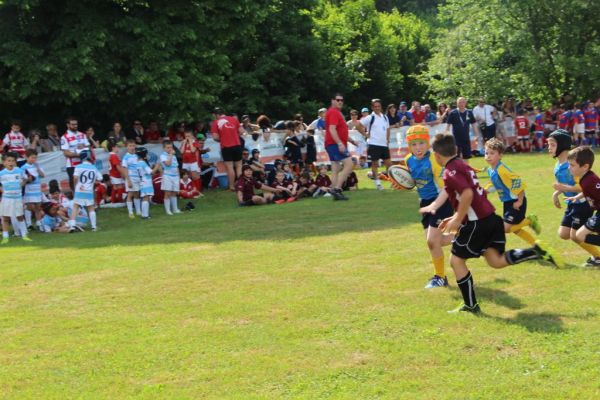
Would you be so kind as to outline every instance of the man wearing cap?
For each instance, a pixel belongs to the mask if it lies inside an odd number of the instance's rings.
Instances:
[[[372,175],[375,180],[376,189],[380,190],[384,189],[378,176],[379,161],[383,160],[386,170],[391,165],[391,161],[389,148],[390,130],[389,120],[386,115],[382,113],[382,109],[381,100],[374,98],[371,102],[371,107],[373,111],[370,115],[361,119],[356,128],[367,140],[368,145],[367,150],[368,159],[371,163]]]
[[[353,167],[352,159],[347,148],[348,141],[356,145],[349,137],[348,127],[341,111],[344,102],[344,98],[340,93],[336,93],[331,100],[331,106],[327,111],[325,118],[326,131],[324,145],[331,161],[332,175],[332,186],[331,193],[334,200],[349,200],[342,194],[342,186],[351,172]]]
[[[328,109],[324,108],[320,108],[318,111],[318,118],[311,122],[311,123],[308,128],[308,129],[317,130],[325,130],[325,115]]]
[[[361,119],[366,117],[369,116],[369,109],[367,107],[363,107],[361,110]]]
[[[221,108],[216,107],[213,112],[214,120],[212,124],[211,131],[214,140],[220,143],[222,157],[227,171],[229,189],[234,192],[236,179],[241,175],[242,146],[240,140],[240,136],[244,131],[236,117],[226,116]]]
[[[466,159],[471,158],[470,129],[472,128],[477,138],[479,133],[476,121],[472,111],[466,108],[467,103],[465,97],[459,97],[457,100],[457,108],[453,110],[449,113],[447,122],[452,128],[452,132],[455,138],[458,154],[461,158]]]
[[[414,124],[414,120],[413,116],[411,112],[407,110],[407,105],[405,101],[401,102],[400,101],[399,110],[397,114],[400,119],[400,126],[410,126]]]

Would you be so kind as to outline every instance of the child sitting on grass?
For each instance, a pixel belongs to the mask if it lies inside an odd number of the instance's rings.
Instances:
[[[328,171],[326,164],[321,164],[318,168],[318,173],[315,179],[315,183],[318,188],[313,195],[314,198],[320,195],[324,195],[324,197],[331,197],[330,191],[332,182],[327,173]]]
[[[183,169],[181,175],[180,184],[179,197],[183,199],[194,199],[199,197],[199,192],[194,185],[193,181],[190,177],[189,172],[185,169]]]
[[[50,202],[51,203],[45,203],[42,208],[44,215],[41,221],[41,225],[40,230],[45,233],[69,233],[69,228],[66,223],[67,219],[59,214],[59,210],[60,208],[59,204]]]
[[[254,179],[252,169],[249,165],[242,166],[242,175],[236,184],[236,193],[239,206],[247,206],[268,204],[273,202],[273,195],[280,192],[280,190],[272,188]],[[263,194],[255,194],[254,189],[262,190]]]
[[[271,185],[272,188],[280,191],[275,197],[275,204],[281,204],[285,202],[292,202],[296,200],[297,188],[296,182],[286,179],[285,173],[282,171],[278,171],[275,176],[275,181]]]
[[[309,171],[305,170],[299,177],[297,181],[297,198],[308,197],[313,196],[313,195],[319,187],[314,183],[314,180],[312,179]]]

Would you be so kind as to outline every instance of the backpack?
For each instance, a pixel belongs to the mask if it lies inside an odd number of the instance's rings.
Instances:
[[[371,117],[371,120],[368,127],[367,133],[369,133],[370,134],[373,123],[374,123],[375,116],[374,113]],[[389,125],[388,116],[382,113],[382,115]]]

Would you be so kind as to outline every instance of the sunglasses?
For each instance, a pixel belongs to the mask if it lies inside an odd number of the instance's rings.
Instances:
[[[344,101],[343,97],[342,99],[336,98],[335,101],[340,102],[344,102]]]

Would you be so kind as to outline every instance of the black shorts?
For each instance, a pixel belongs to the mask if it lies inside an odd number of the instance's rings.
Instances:
[[[388,147],[384,146],[372,145],[368,145],[367,152],[367,157],[369,161],[387,160],[390,159],[390,152]]]
[[[561,226],[564,226],[573,229],[577,229],[586,223],[587,220],[592,217],[593,211],[587,201],[577,203],[572,203],[568,204],[561,222]]]
[[[423,228],[426,229],[429,227],[437,228],[443,219],[453,216],[454,211],[451,204],[448,199],[436,212],[435,214],[428,213],[423,215],[421,221]],[[431,199],[422,199],[420,202],[420,208],[425,207],[429,205],[435,201],[435,198]]]
[[[488,141],[496,136],[496,125],[495,123],[486,127],[485,123],[482,130],[482,133],[484,141]]]
[[[239,203],[239,206],[254,206],[255,204],[252,199],[248,199],[250,200],[245,200]]]
[[[221,150],[223,161],[229,161],[234,162],[241,161],[242,159],[242,146],[238,145],[238,146],[227,147],[223,147]]]
[[[519,210],[514,209],[513,205],[516,200],[507,201],[503,203],[504,208],[503,212],[503,216],[504,222],[509,224],[514,225],[521,223],[525,219],[527,207],[527,201],[525,197],[521,206]]]
[[[596,133],[594,130],[587,130],[583,133],[585,133],[585,136],[590,137],[594,137]]]
[[[472,155],[471,144],[469,139],[459,139],[455,137],[458,154],[462,159],[467,159],[471,158]]]
[[[488,248],[495,248],[502,255],[505,251],[505,246],[506,242],[503,221],[497,214],[491,214],[490,216],[476,221],[469,221],[461,227],[453,242],[451,251],[453,255],[463,259],[476,258],[480,257]]]
[[[585,227],[593,232],[598,233],[600,233],[600,218],[599,213],[597,210],[596,213],[588,219],[585,223]]]

